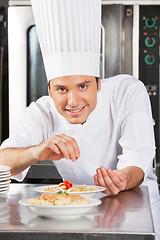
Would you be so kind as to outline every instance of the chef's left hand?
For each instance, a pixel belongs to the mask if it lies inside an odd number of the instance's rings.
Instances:
[[[95,183],[97,186],[101,186],[105,187],[106,190],[104,192],[107,194],[112,195],[116,195],[121,191],[125,190],[127,185],[127,183],[126,176],[124,172],[120,170],[115,170],[107,169],[107,170],[102,166],[96,170],[96,174],[94,175],[94,179]]]

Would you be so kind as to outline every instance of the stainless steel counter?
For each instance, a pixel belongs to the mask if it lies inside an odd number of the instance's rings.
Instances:
[[[155,236],[147,187],[138,188],[133,190],[122,192],[116,196],[112,197],[107,196],[104,194],[99,194],[95,197],[102,200],[102,204],[97,207],[91,212],[88,213],[80,218],[76,219],[65,220],[37,218],[24,206],[19,205],[18,201],[21,199],[34,197],[38,195],[38,193],[33,191],[33,188],[39,185],[15,183],[11,183],[7,199],[0,199],[0,239],[8,240],[9,239],[15,240],[22,239],[39,239],[37,240],[45,239],[49,240],[51,239],[62,240],[82,239],[86,240],[95,239],[102,240],[106,239],[113,240],[123,240],[127,239],[134,240],[136,239],[141,240],[148,240],[155,239]]]

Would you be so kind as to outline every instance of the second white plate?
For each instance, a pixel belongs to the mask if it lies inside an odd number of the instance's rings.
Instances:
[[[66,192],[73,194],[78,194],[84,197],[86,197],[93,198],[97,193],[105,190],[105,188],[100,186],[88,185],[85,186],[89,189],[91,189],[93,186],[95,189],[96,190],[88,191],[83,191],[71,192],[66,190]],[[45,192],[52,193],[56,193],[56,191],[52,192],[53,191],[47,191],[45,190],[49,188],[47,187],[55,187],[59,185],[49,185],[47,186],[43,186],[35,187],[33,190],[37,192],[43,193]],[[74,185],[77,186],[84,186],[82,185]]]

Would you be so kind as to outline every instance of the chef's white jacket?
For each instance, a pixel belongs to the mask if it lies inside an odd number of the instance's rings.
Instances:
[[[75,162],[65,159],[54,161],[56,167],[63,178],[76,184],[94,184],[94,176],[96,169],[103,165],[105,168],[120,169],[130,166],[136,166],[142,169],[145,173],[145,177],[142,185],[148,185],[151,194],[158,194],[158,186],[155,174],[154,175],[152,165],[155,152],[155,145],[153,127],[153,122],[149,97],[145,87],[142,82],[129,75],[119,75],[114,77],[102,80],[102,87],[97,96],[97,105],[84,124],[71,124],[61,115],[57,112],[52,99],[48,96],[41,97],[38,101],[32,103],[27,107],[14,132],[12,132],[9,138],[2,143],[1,148],[18,147],[27,147],[39,144],[46,140],[55,134],[60,133],[64,133],[75,138],[80,148],[80,158]],[[13,177],[19,181],[23,180],[29,168],[21,173]]]

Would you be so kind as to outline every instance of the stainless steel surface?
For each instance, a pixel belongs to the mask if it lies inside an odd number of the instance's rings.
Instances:
[[[131,6],[126,6],[124,7],[123,22],[123,28],[124,36],[123,47],[123,51],[124,55],[123,56],[124,58],[122,59],[123,63],[123,69],[122,73],[125,73],[133,75],[133,64],[132,60],[133,56],[133,44],[132,40],[133,36],[133,7]]]
[[[110,77],[121,73],[121,38],[122,18],[122,10],[123,6],[119,5],[112,5],[108,6],[106,5],[102,7],[102,24],[105,30],[105,47],[106,45],[105,54],[105,77]]]
[[[38,218],[33,215],[25,206],[20,206],[17,202],[21,199],[34,197],[39,194],[33,191],[35,185],[31,184],[11,184],[7,199],[6,200],[6,212],[2,216],[0,213],[0,239],[30,239],[52,239],[91,239],[129,239],[153,239],[155,238],[149,200],[147,187],[138,188],[133,190],[121,192],[118,196],[110,197],[103,194],[99,194],[95,197],[102,199],[102,204],[91,212],[78,219],[62,220]]]
[[[105,64],[105,69],[104,67],[105,72],[104,77],[110,77],[119,74],[123,73],[132,75],[132,50],[133,52],[132,46],[132,42],[133,20],[133,7],[131,6],[117,5],[102,5],[102,23],[103,27],[105,30],[105,41],[104,39],[105,45],[105,50],[102,56],[106,59],[103,61]]]
[[[105,77],[105,29],[103,25],[101,23],[101,45],[100,60],[100,65],[101,63],[100,70],[100,76],[103,80]]]

